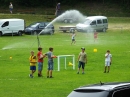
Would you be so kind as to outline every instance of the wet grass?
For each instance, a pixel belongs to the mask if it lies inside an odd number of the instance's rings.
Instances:
[[[126,18],[120,19],[120,17],[113,19],[113,17],[109,17],[109,28],[106,33],[100,32],[98,34],[98,39],[95,43],[93,39],[93,34],[89,33],[76,32],[76,45],[70,45],[71,41],[70,33],[64,33],[58,30],[59,25],[62,25],[62,23],[54,23],[56,30],[54,35],[40,35],[39,37],[41,46],[43,47],[43,53],[47,52],[49,47],[54,47],[54,55],[70,55],[75,54],[75,70],[72,69],[72,66],[69,66],[68,63],[73,61],[71,57],[67,57],[67,69],[65,69],[64,64],[64,58],[61,59],[61,65],[60,71],[57,71],[57,59],[54,59],[54,69],[53,73],[54,79],[46,79],[47,63],[47,58],[44,59],[43,77],[39,78],[37,76],[37,70],[33,79],[29,78],[28,76],[30,72],[29,69],[29,61],[28,59],[30,55],[30,50],[34,50],[36,55],[38,45],[37,40],[37,36],[33,35],[13,36],[4,36],[0,37],[0,72],[1,70],[0,78],[0,82],[1,86],[0,91],[1,97],[18,97],[16,96],[23,97],[37,97],[35,96],[42,97],[66,97],[73,89],[78,87],[82,85],[88,84],[99,83],[100,81],[105,82],[129,81],[130,81],[130,66],[129,62],[130,54],[130,47],[129,49],[130,41],[130,29],[128,25],[126,29],[121,30],[115,26],[119,27],[118,23],[124,28],[126,27],[126,23],[129,25],[130,18]],[[78,55],[81,50],[80,47],[85,47],[88,58],[88,63],[85,68],[85,73],[83,76],[81,73],[78,75],[76,74],[78,65],[77,60]],[[44,20],[44,16],[32,15],[2,15],[0,17],[9,18],[22,18],[26,20],[27,25],[35,21],[39,21]],[[113,57],[110,73],[103,73],[104,69],[104,53],[109,49]],[[98,52],[94,53],[92,50],[96,48]],[[9,57],[12,56],[12,59]],[[116,22],[113,21],[116,20]]]

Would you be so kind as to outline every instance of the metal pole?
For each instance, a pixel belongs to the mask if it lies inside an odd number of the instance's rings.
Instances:
[[[38,47],[42,46],[40,44],[40,40],[39,39],[38,34],[37,34],[38,46]]]

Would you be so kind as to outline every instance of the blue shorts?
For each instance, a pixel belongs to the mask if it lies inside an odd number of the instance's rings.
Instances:
[[[30,66],[30,70],[36,70],[36,66]]]
[[[72,41],[75,41],[75,39],[72,39]]]
[[[79,62],[78,69],[79,67],[80,69],[81,65],[83,70],[85,66],[85,63],[80,61]]]
[[[43,69],[43,62],[38,62],[38,71],[42,71]]]
[[[14,8],[10,8],[10,11],[14,10],[12,9]]]
[[[48,70],[53,70],[53,63],[55,62],[51,61],[48,61]]]

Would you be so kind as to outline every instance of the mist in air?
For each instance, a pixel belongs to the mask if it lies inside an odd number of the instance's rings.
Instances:
[[[85,20],[86,16],[85,16],[77,10],[68,10],[66,11],[57,17],[48,24],[45,28],[47,28],[49,25],[54,23],[55,22],[60,22],[67,18],[68,19],[72,19],[77,22],[80,23],[78,22],[83,22]],[[40,35],[44,30],[44,29],[38,34]]]

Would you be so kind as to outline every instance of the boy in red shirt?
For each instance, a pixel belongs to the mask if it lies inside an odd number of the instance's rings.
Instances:
[[[38,77],[41,77],[42,76],[43,64],[44,60],[42,59],[46,56],[44,54],[43,56],[42,49],[40,46],[38,49],[37,57],[38,59]]]

